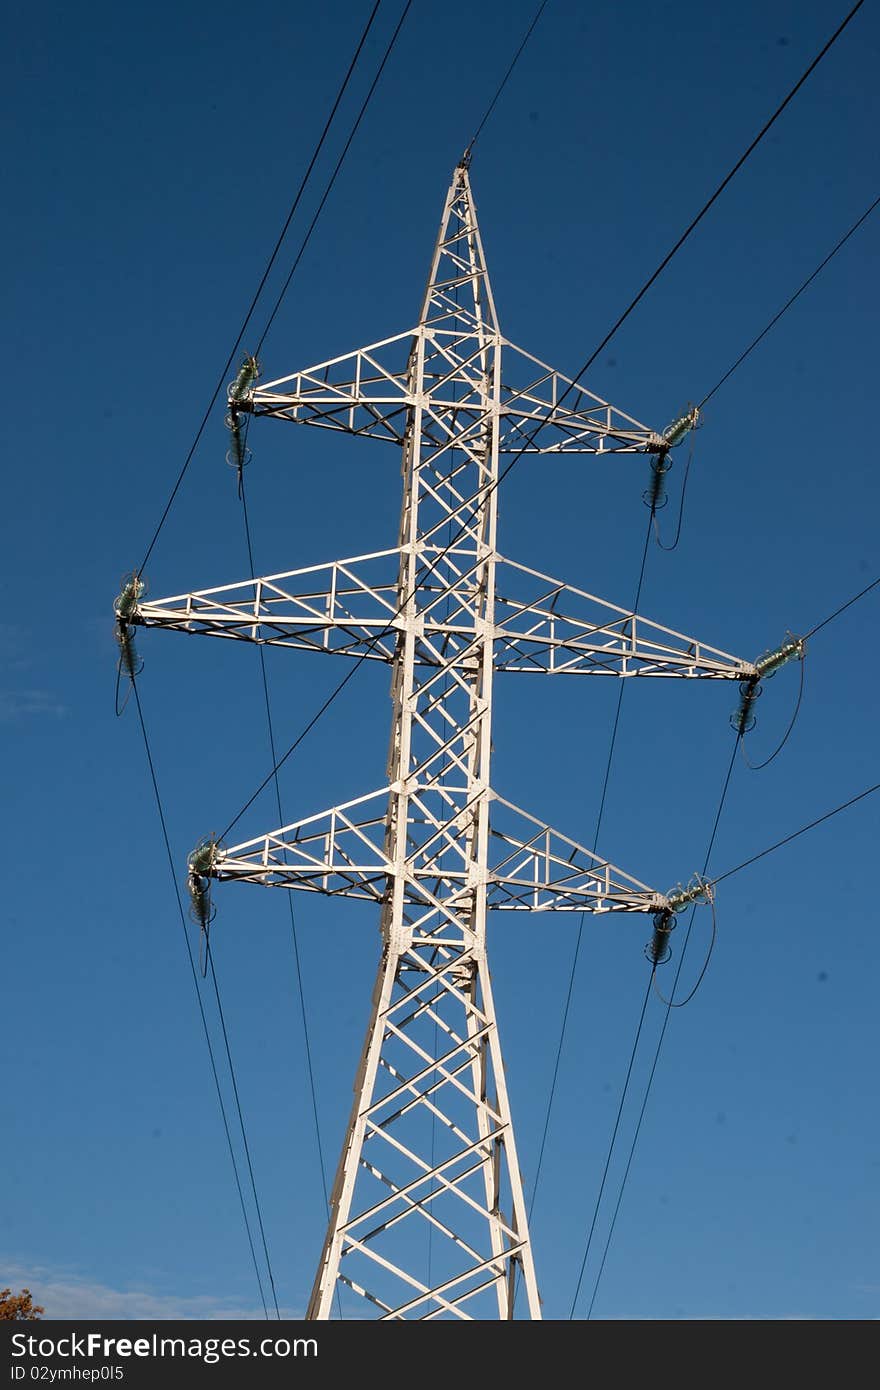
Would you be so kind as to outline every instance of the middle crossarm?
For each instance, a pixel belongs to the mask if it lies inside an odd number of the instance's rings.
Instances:
[[[291,648],[331,652],[389,662],[393,659],[400,608],[397,577],[401,550],[395,549],[138,604],[130,620],[141,625]],[[498,558],[494,634],[496,670],[526,673],[685,677],[743,680],[755,674],[753,664],[529,568]],[[474,557],[465,550],[446,551],[428,545],[423,559],[429,573],[420,584],[422,603],[414,659],[419,666],[441,666],[452,660],[466,660],[476,635],[469,614],[476,578]]]
[[[220,880],[247,882],[379,902],[383,901],[396,872],[402,875],[404,901],[424,910],[426,923],[451,914],[474,890],[473,871],[455,831],[459,813],[446,788],[420,784],[411,789],[414,814],[426,829],[424,841],[413,849],[400,869],[389,860],[384,845],[385,808],[390,790],[386,788],[234,846],[216,848],[209,874]],[[494,794],[491,799],[487,904],[490,909],[530,911],[656,912],[668,906],[666,898],[583,846]]]

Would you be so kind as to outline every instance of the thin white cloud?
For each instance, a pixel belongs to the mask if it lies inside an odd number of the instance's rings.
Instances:
[[[0,624],[0,653],[2,653],[4,666],[7,671],[22,671],[28,669],[32,664],[31,658],[25,653],[23,639],[23,630],[17,626],[9,624]]]
[[[44,1307],[44,1317],[65,1320],[95,1319],[132,1321],[143,1320],[214,1320],[219,1319],[264,1320],[265,1315],[261,1306],[247,1305],[233,1299],[208,1296],[182,1296],[154,1292],[146,1289],[117,1289],[74,1273],[0,1257],[0,1287],[10,1286],[15,1292],[25,1287],[30,1290],[34,1303]],[[303,1312],[281,1308],[282,1318],[300,1319]]]
[[[0,690],[0,722],[9,723],[23,718],[42,717],[62,717],[68,714],[68,708],[53,692],[39,689],[26,689],[24,690]]]

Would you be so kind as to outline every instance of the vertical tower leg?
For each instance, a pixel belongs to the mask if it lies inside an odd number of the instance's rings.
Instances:
[[[330,1319],[337,1283],[379,1310],[382,1318],[512,1318],[518,1274],[525,1283],[527,1315],[539,1319],[540,1313],[492,999],[484,963],[474,949],[436,949],[388,953],[379,970],[372,1013],[357,1080],[355,1098],[331,1201],[331,1221],[308,1311],[309,1319]],[[426,1226],[431,1228],[430,1274],[425,1252]],[[429,1126],[434,1130],[431,1150],[426,1141]]]

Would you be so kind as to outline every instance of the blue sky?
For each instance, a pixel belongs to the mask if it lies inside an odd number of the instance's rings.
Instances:
[[[7,778],[4,1023],[7,1071],[0,1282],[29,1283],[51,1314],[255,1313],[259,1307],[137,726],[113,715],[112,603],[121,574],[139,562],[232,342],[366,15],[366,6],[191,4],[30,6],[9,32],[6,252],[7,382],[22,408],[8,412],[0,721]],[[877,807],[869,800],[721,886],[718,945],[697,998],[672,1019],[594,1314],[601,1317],[862,1318],[880,1314],[877,1215],[880,1146],[875,1077],[877,940],[868,886],[877,851]],[[551,3],[479,144],[471,174],[503,332],[535,355],[573,374],[838,23],[844,9],[832,3]],[[869,222],[712,402],[697,440],[682,542],[674,555],[651,551],[641,606],[644,614],[747,658],[812,625],[878,573],[875,443],[877,222]],[[593,369],[586,384],[657,429],[704,393],[877,194],[879,15],[866,6]],[[448,178],[533,11],[533,4],[418,0],[262,354],[267,379],[405,329],[415,321]],[[304,1310],[323,1231],[321,1197],[284,900],[256,890],[220,892],[214,946],[280,1301],[292,1316]],[[567,1317],[647,976],[641,918],[589,921],[532,1235],[546,1317]],[[627,692],[600,847],[615,863],[661,891],[700,868],[730,748],[731,685],[644,681]],[[224,826],[269,769],[257,654],[244,646],[144,633],[142,695],[178,865],[201,835]],[[875,595],[818,634],[809,651],[803,712],[784,754],[762,774],[737,766],[711,865],[719,872],[877,780]],[[249,491],[257,571],[269,573],[391,546],[397,534],[399,462],[379,448],[268,425],[253,428]],[[501,550],[514,559],[625,605],[632,599],[646,516],[644,459],[522,460],[500,491]],[[616,690],[606,681],[515,682],[498,680],[494,772],[499,792],[579,840],[592,836]],[[496,916],[489,945],[521,1163],[531,1186],[576,923]],[[379,945],[370,908],[304,900],[296,905],[327,1163],[336,1164]],[[246,577],[248,560],[218,407],[147,569],[156,597]],[[364,667],[284,771],[281,790],[292,819],[380,785],[389,713],[386,671]],[[336,662],[268,652],[278,740],[286,746],[343,672]],[[749,749],[758,760],[784,730],[796,693],[796,670],[768,682]],[[326,176],[400,10],[386,5],[321,171]],[[664,1011],[654,1001],[622,1129],[624,1157]],[[249,835],[276,823],[268,792],[241,823]],[[289,247],[318,201],[319,177]]]

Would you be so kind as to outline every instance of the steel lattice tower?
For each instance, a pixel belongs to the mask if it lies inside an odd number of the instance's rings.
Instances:
[[[397,547],[313,568],[139,604],[131,620],[140,624],[390,663],[393,709],[386,784],[373,793],[235,846],[216,846],[201,867],[213,877],[371,901],[380,908],[382,951],[348,1124],[332,1194],[329,1226],[308,1310],[309,1319],[329,1319],[338,1284],[360,1296],[381,1318],[512,1318],[519,1281],[521,1314],[537,1320],[541,1312],[487,960],[487,910],[658,913],[678,905],[495,794],[490,774],[494,672],[754,679],[755,666],[501,557],[496,547],[499,458],[502,453],[664,454],[671,442],[509,343],[499,329],[465,162],[460,164],[447,195],[420,319],[414,329],[285,378],[231,392],[232,424],[245,412],[387,441],[402,450],[404,488]]]

